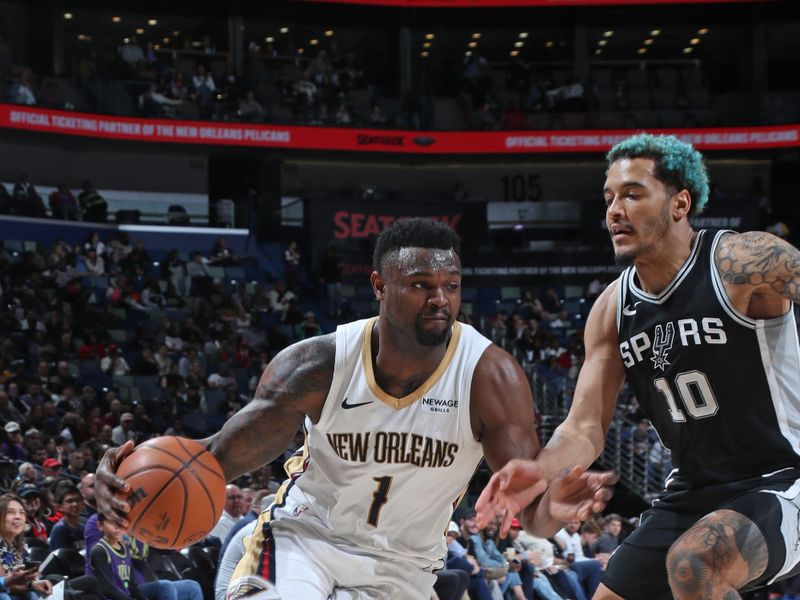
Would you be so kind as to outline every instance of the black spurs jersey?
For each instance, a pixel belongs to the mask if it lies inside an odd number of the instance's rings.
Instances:
[[[771,474],[782,469],[800,466],[800,354],[794,313],[791,309],[783,316],[766,320],[754,320],[738,312],[730,303],[714,261],[715,249],[723,233],[698,232],[691,254],[668,286],[659,295],[645,293],[639,286],[635,267],[629,267],[620,275],[617,293],[617,325],[620,349],[628,380],[665,446],[671,449],[674,469],[666,483],[691,487],[730,482]]]

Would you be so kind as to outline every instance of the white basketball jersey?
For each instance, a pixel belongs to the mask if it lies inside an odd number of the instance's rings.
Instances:
[[[474,368],[490,341],[470,326],[455,322],[444,358],[433,374],[417,390],[402,398],[392,397],[377,386],[372,366],[371,333],[377,318],[340,325],[336,333],[335,375],[318,424],[305,419],[306,439],[302,460],[296,460],[285,493],[279,494],[271,514],[271,525],[278,528],[282,519],[295,519],[328,536],[331,542],[356,552],[407,559],[422,568],[439,567],[446,552],[444,533],[452,512],[482,458],[482,445],[474,439],[470,419],[470,392]]]

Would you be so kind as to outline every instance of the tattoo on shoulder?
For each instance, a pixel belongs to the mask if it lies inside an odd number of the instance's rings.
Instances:
[[[278,354],[273,360],[277,364],[268,366],[271,372],[268,380],[259,382],[255,394],[255,399],[267,399],[278,402],[301,398],[314,393],[327,392],[331,384],[335,360],[335,334],[329,334],[298,343]]]
[[[736,285],[768,286],[782,296],[795,302],[800,302],[800,251],[789,244],[765,232],[749,232],[741,234],[724,236],[720,241],[715,254],[715,263],[724,282]]]

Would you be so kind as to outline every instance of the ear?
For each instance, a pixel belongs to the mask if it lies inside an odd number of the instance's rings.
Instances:
[[[382,301],[384,297],[385,280],[377,271],[373,271],[370,277],[371,284],[377,300]]]
[[[673,197],[673,205],[672,214],[674,221],[678,221],[688,216],[690,209],[691,211],[692,201],[691,196],[688,190],[684,189],[675,194]]]

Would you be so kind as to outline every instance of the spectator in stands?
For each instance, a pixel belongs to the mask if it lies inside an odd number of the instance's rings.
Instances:
[[[92,471],[84,474],[78,486],[80,492],[84,502],[83,516],[87,518],[96,513],[95,488],[95,475]]]
[[[464,571],[470,575],[469,592],[471,600],[491,600],[492,595],[483,573],[477,561],[459,541],[460,530],[457,524],[451,521],[447,533],[447,541],[448,551],[445,565],[447,569]]]
[[[1,420],[7,423],[6,428],[12,422],[21,423],[25,421],[23,415],[18,409],[10,400],[10,398],[7,392],[0,390],[0,420]],[[8,429],[5,430],[8,434]]]
[[[335,115],[335,121],[337,125],[348,126],[352,124],[352,118],[348,109],[345,103],[340,103]]]
[[[38,477],[37,471],[31,462],[24,462],[19,465],[18,470],[19,474],[16,481],[21,485],[27,483],[35,483]]]
[[[163,294],[161,291],[158,280],[154,278],[150,278],[147,286],[141,291],[141,301],[143,306],[148,310],[162,310],[165,306],[165,299]]]
[[[26,512],[18,497],[12,494],[3,494],[0,498],[0,576],[2,583],[0,587],[0,597],[11,598],[18,600],[36,600],[39,594],[46,597],[52,593],[52,584],[47,580],[37,579],[37,570],[22,567],[30,554],[24,540],[24,534],[26,523]]]
[[[224,363],[220,363],[216,372],[212,372],[207,379],[207,384],[210,389],[236,389],[237,384],[235,378],[230,373],[228,365]]]
[[[51,216],[56,219],[76,221],[80,219],[77,200],[66,184],[60,183],[57,188],[49,196],[49,204]]]
[[[612,513],[605,518],[605,526],[604,531],[595,544],[595,552],[610,554],[617,548],[621,542],[622,518],[617,513]]]
[[[13,83],[9,95],[9,101],[12,103],[32,106],[36,104],[36,98],[33,91],[33,79],[31,70],[27,68],[22,68],[20,74],[19,80]]]
[[[186,271],[191,283],[191,293],[195,295],[203,295],[209,292],[213,279],[208,269],[207,260],[203,257],[202,253],[197,251],[192,253],[190,262],[186,265]]]
[[[87,471],[85,467],[85,458],[82,450],[78,449],[74,449],[69,452],[67,461],[67,465],[62,474],[70,477],[75,480],[79,480],[85,475]]]
[[[134,419],[133,414],[129,412],[125,412],[120,416],[119,425],[113,428],[112,437],[113,442],[117,445],[121,445],[127,441],[135,439],[135,433],[133,429]]]
[[[46,216],[46,211],[44,203],[32,183],[31,184],[26,173],[21,173],[16,182],[13,189],[14,207],[14,214],[22,216],[37,217],[41,218]]]
[[[246,93],[244,98],[239,101],[238,114],[241,120],[248,122],[259,122],[263,120],[265,113],[263,106],[258,101],[255,96],[254,92],[251,90]]]
[[[24,461],[28,459],[28,453],[23,443],[23,438],[20,425],[15,421],[10,421],[5,424],[4,429],[7,439],[0,446],[0,454],[16,461]]]
[[[100,359],[100,370],[110,375],[130,375],[131,369],[124,357],[120,348],[115,348],[112,350],[108,350],[108,352],[104,357]]]
[[[582,523],[576,519],[566,522],[561,530],[556,533],[553,539],[566,558],[570,569],[577,574],[587,598],[591,598],[600,583],[601,571],[601,564],[596,560],[588,558],[584,555],[581,538],[579,532]]]
[[[227,246],[227,241],[225,237],[221,235],[215,242],[211,250],[208,261],[210,264],[226,266],[239,264],[239,262],[231,251]]]
[[[300,339],[305,339],[323,334],[321,325],[317,322],[315,314],[313,311],[307,311],[305,315],[303,322],[298,325],[296,329],[298,333],[297,337]]]
[[[489,572],[489,577],[497,580],[503,595],[510,591],[515,600],[525,600],[518,565],[511,564],[498,550],[495,541],[497,527],[494,523],[486,528],[470,535],[471,550],[481,567]]]
[[[107,212],[108,206],[106,201],[94,188],[90,180],[84,180],[82,184],[82,190],[78,197],[81,210],[84,221],[102,223],[107,222]],[[102,251],[98,250],[98,254],[102,254]]]
[[[20,486],[17,492],[24,503],[27,520],[25,531],[25,537],[35,537],[47,543],[53,524],[42,517],[43,503],[43,496],[41,491],[37,485],[31,483],[27,483]]]
[[[83,528],[81,521],[81,514],[83,507],[83,499],[75,484],[65,480],[57,483],[54,492],[55,499],[58,509],[62,515],[60,520],[54,526],[51,532],[49,544],[51,551],[61,548],[72,548],[79,551],[84,547]]]
[[[147,563],[149,552],[148,546],[128,535],[126,539],[121,537],[120,542],[124,544],[132,560],[130,578],[138,587],[139,591],[146,600],[202,600],[202,590],[198,582],[187,579],[175,581],[157,579]],[[86,574],[91,573],[91,558],[93,549],[103,539],[104,533],[99,526],[100,516],[95,513],[87,519],[84,529],[84,538],[86,546],[87,565]]]
[[[155,83],[151,83],[148,87],[146,91],[140,94],[138,101],[139,106],[142,116],[149,118],[155,118],[172,117],[176,116],[178,107],[183,104],[183,100],[172,99],[161,93]]]
[[[97,254],[97,253],[92,247],[84,253],[83,262],[89,275],[96,276],[101,276],[105,275],[105,261],[103,256]]]
[[[369,118],[369,126],[377,128],[381,128],[386,126],[388,120],[379,103],[375,103],[372,108]]]
[[[267,293],[270,312],[283,313],[288,307],[289,301],[296,298],[295,294],[289,289],[283,280],[279,280],[275,285],[275,288]]]
[[[106,520],[104,515],[98,513],[97,524],[104,536],[91,548],[89,559],[90,573],[97,578],[105,598],[109,600],[147,600],[140,591],[133,576],[133,562],[129,546],[121,541],[123,531],[112,522]]]
[[[245,551],[244,538],[251,533],[254,522],[260,513],[268,509],[275,497],[266,489],[261,489],[253,498],[248,514],[238,521],[229,532],[220,550],[218,567],[215,579],[215,600],[225,600],[228,584],[235,568]]]
[[[202,107],[208,106],[213,98],[216,88],[212,74],[206,72],[206,68],[202,63],[198,63],[196,67],[194,76],[192,78],[193,93],[199,104]]]
[[[143,66],[145,58],[144,52],[142,48],[139,44],[138,39],[134,34],[130,38],[126,38],[126,41],[119,47],[119,51],[122,61],[133,71],[137,70]]]
[[[291,241],[284,252],[284,263],[286,283],[290,289],[296,292],[300,279],[301,257],[298,245],[296,241]]]
[[[208,535],[218,538],[220,541],[224,540],[231,529],[241,517],[242,513],[241,501],[242,497],[240,488],[233,484],[226,485],[226,499],[223,513],[219,521]]]

